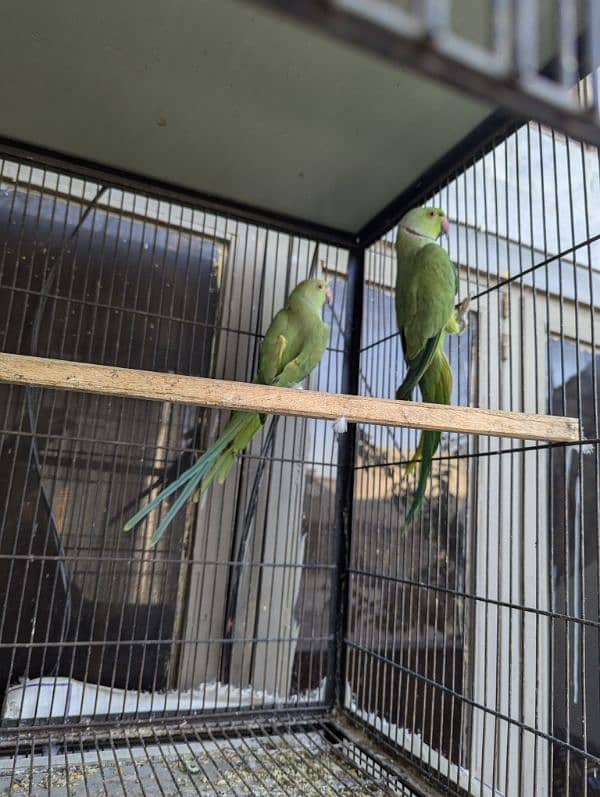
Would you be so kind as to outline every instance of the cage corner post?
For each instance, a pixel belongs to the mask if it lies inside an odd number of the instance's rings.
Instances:
[[[328,657],[325,702],[331,707],[343,707],[345,688],[345,643],[350,597],[348,571],[351,542],[356,440],[356,424],[349,424],[347,432],[340,436],[338,452],[338,471],[335,496],[334,532],[334,564],[330,617],[330,639]],[[344,343],[341,390],[345,394],[359,394],[360,348],[362,324],[365,263],[365,249],[361,244],[349,250],[347,273],[346,317],[348,326],[344,331]]]

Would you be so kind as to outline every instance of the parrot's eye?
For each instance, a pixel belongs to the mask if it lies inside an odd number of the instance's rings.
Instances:
[[[433,218],[435,216],[435,212],[434,211],[430,211],[429,214],[429,216]]]
[[[320,283],[319,282],[317,286],[318,290],[322,290],[323,289],[323,285],[324,284]]]

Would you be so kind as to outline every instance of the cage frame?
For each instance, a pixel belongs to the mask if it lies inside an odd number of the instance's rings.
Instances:
[[[457,145],[389,207],[384,209],[351,240],[343,233],[257,209],[245,207],[167,186],[85,162],[81,162],[0,140],[0,157],[17,158],[33,167],[54,169],[63,174],[89,178],[119,189],[144,192],[156,198],[181,202],[203,211],[267,227],[294,236],[303,236],[320,243],[344,247],[348,250],[346,313],[352,322],[345,335],[342,365],[342,390],[349,395],[358,395],[365,278],[365,255],[369,245],[398,221],[406,210],[423,201],[435,186],[449,180],[469,164],[476,153],[481,156],[517,129],[521,122],[499,111]],[[400,759],[394,745],[362,718],[354,716],[344,708],[345,669],[347,650],[346,639],[349,615],[349,559],[352,541],[356,439],[356,423],[351,423],[339,442],[333,533],[336,576],[330,616],[330,641],[327,654],[327,682],[323,707],[305,707],[296,715],[282,716],[281,729],[292,728],[302,732],[319,722],[324,731],[352,743],[375,765],[417,797],[441,797],[444,793],[432,772],[431,778],[404,753]],[[94,721],[94,739],[107,739],[114,745],[150,727],[155,735],[174,738],[183,733],[190,722],[175,716],[154,720],[150,717],[132,720],[115,718],[102,722]],[[38,744],[40,738],[82,741],[81,730],[50,722],[37,721],[29,728],[5,726],[6,735],[0,740],[0,749],[17,749]],[[242,729],[249,724],[259,736],[264,730],[265,711],[260,709],[229,712],[193,712],[198,726],[206,728],[207,739],[227,728]]]
[[[363,314],[363,297],[366,249],[399,220],[405,211],[419,203],[430,194],[432,189],[462,171],[475,155],[482,156],[519,127],[523,120],[504,111],[496,111],[432,166],[412,185],[353,234],[221,198],[186,190],[137,175],[22,144],[8,139],[0,139],[0,155],[27,161],[32,167],[53,168],[78,177],[85,176],[124,190],[143,191],[157,197],[184,203],[199,210],[219,214],[293,235],[303,236],[320,243],[343,247],[349,251],[346,308],[352,323],[345,340],[342,365],[342,384],[344,393],[356,395],[359,389],[359,360]],[[352,531],[356,427],[352,423],[339,448],[333,536],[335,548],[336,580],[332,598],[331,625],[332,639],[328,656],[327,690],[325,699],[328,713],[319,708],[314,711],[315,721],[321,721],[357,744],[360,748],[418,796],[443,794],[435,782],[425,783],[423,770],[412,766],[407,757],[390,759],[389,754],[398,752],[375,729],[344,711],[344,671],[346,651],[345,638],[348,619],[348,565]],[[125,720],[113,720],[105,726],[104,733],[112,739],[115,731],[125,737],[132,726],[137,730],[148,721],[140,719],[130,727]],[[39,734],[47,734],[49,739],[61,730],[54,725],[42,726],[27,730],[17,729],[14,735],[33,740]],[[160,720],[166,735],[180,731],[178,718]],[[250,712],[236,714],[236,723],[253,722],[264,715]],[[313,712],[304,709],[297,721],[302,727],[310,727]],[[285,3],[296,14],[301,6],[316,8],[321,4]],[[215,724],[232,718],[214,715]],[[579,132],[589,129],[566,125],[567,129]],[[272,6],[283,4],[266,0],[264,4]]]

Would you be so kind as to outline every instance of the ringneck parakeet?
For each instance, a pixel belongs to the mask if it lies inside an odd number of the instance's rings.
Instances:
[[[289,296],[286,306],[276,314],[268,329],[260,349],[258,371],[253,380],[254,384],[294,387],[304,380],[321,360],[329,338],[329,328],[322,320],[322,311],[325,301],[332,303],[332,294],[326,280],[310,279],[300,283]],[[126,532],[134,527],[166,498],[181,488],[181,492],[153,534],[151,545],[156,544],[176,514],[192,496],[199,499],[216,477],[218,483],[223,483],[234,463],[237,455],[242,452],[265,423],[266,417],[257,413],[233,411],[220,436],[192,466],[131,518],[123,528]]]
[[[448,232],[449,225],[444,211],[437,208],[421,207],[409,211],[399,222],[396,241],[397,277],[395,294],[397,319],[407,370],[404,380],[396,392],[396,400],[410,400],[414,388],[418,384],[424,402],[449,404],[452,390],[452,372],[443,350],[445,334],[461,332],[454,307],[458,284],[458,273],[447,253],[437,242],[441,234]],[[418,447],[406,472],[410,472],[421,459],[416,491],[404,524],[405,529],[422,506],[434,455],[439,445],[441,433],[433,431],[425,431],[421,435]]]

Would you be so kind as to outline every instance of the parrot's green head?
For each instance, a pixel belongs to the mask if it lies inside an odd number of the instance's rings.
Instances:
[[[449,224],[445,212],[439,208],[423,207],[418,207],[405,214],[399,223],[400,230],[415,235],[435,241],[439,238],[442,233],[448,234]]]
[[[318,279],[310,279],[299,283],[291,294],[288,301],[290,307],[306,305],[313,309],[320,314],[323,306],[325,302],[332,303],[332,292],[326,280]]]

